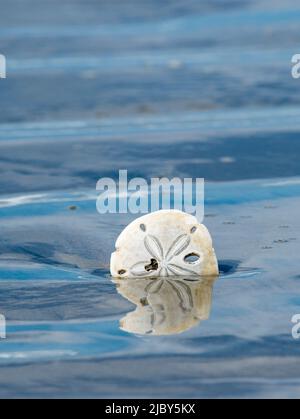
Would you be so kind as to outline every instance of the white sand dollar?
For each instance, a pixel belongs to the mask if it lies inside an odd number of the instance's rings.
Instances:
[[[117,240],[116,245],[116,250],[111,257],[111,276],[119,278],[184,276],[189,275],[202,276],[218,275],[218,264],[212,244],[212,239],[206,227],[198,223],[195,217],[177,210],[162,210],[140,217],[126,227]]]

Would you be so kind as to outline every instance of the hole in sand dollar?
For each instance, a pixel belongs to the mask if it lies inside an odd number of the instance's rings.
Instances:
[[[141,305],[144,307],[149,305],[149,303],[147,299],[147,297],[143,297],[145,298],[141,298],[140,301]]]
[[[126,272],[126,270],[122,269],[118,271],[119,276],[120,275],[124,275]]]
[[[201,257],[197,254],[193,252],[189,254],[184,257],[184,261],[189,264],[195,264],[199,262],[200,258]]]
[[[140,229],[144,232],[146,232],[146,225],[144,224],[140,224]]]
[[[148,272],[154,271],[158,270],[158,263],[156,259],[151,259],[150,264],[145,266],[145,270]]]

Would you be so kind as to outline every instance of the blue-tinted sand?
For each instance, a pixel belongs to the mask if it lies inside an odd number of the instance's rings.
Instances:
[[[8,57],[8,78],[0,81],[0,311],[7,318],[7,339],[0,341],[0,397],[83,397],[264,398],[300,398],[300,342],[292,337],[292,316],[300,311],[299,241],[300,237],[300,82],[291,78],[291,56],[299,51],[300,4],[296,0],[230,1],[168,1],[149,0],[113,1],[73,0],[59,1],[0,0],[0,52]],[[207,305],[209,318],[181,328],[183,333],[159,336],[125,332],[124,319],[136,306],[127,299],[109,277],[109,259],[117,237],[134,215],[99,215],[96,210],[96,181],[103,176],[118,178],[118,169],[128,169],[130,177],[205,177],[205,222],[212,234],[221,270],[220,278],[213,284],[212,298]]]

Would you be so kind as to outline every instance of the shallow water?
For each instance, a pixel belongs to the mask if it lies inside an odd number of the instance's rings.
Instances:
[[[160,327],[168,336],[143,335],[145,329],[120,330],[120,322],[129,313],[134,311],[135,305],[123,296],[109,278],[107,265],[116,234],[130,219],[114,216],[101,218],[95,211],[95,200],[92,192],[79,195],[52,194],[29,199],[23,203],[7,200],[0,213],[3,222],[0,265],[1,281],[0,305],[8,320],[8,339],[1,342],[0,362],[1,376],[1,395],[42,396],[63,396],[160,397],[162,393],[171,397],[262,396],[297,396],[300,384],[297,358],[300,353],[300,346],[291,336],[291,316],[299,311],[299,300],[297,296],[300,290],[298,257],[299,243],[299,178],[277,184],[277,181],[254,181],[207,185],[207,223],[213,235],[222,273],[213,286],[213,298],[204,298],[198,305],[202,320],[196,322],[180,316],[181,311],[166,304],[167,318]],[[176,312],[174,329],[168,324]],[[69,209],[70,204],[78,206],[76,212]],[[164,302],[164,294],[160,298]]]
[[[292,316],[300,310],[299,238],[300,234],[299,98],[296,81],[290,77],[290,58],[297,50],[299,6],[296,1],[229,2],[211,1],[166,2],[150,1],[115,2],[65,1],[58,15],[53,1],[43,2],[43,8],[33,0],[12,0],[0,14],[0,52],[8,56],[8,80],[1,81],[0,150],[0,310],[7,318],[7,340],[0,340],[0,397],[300,397],[300,343],[292,338]],[[151,309],[155,311],[157,299],[164,310],[156,313],[156,324],[145,310],[135,318],[136,307],[130,284],[114,284],[109,276],[109,259],[116,237],[133,216],[127,215],[100,216],[96,211],[95,182],[102,176],[117,177],[119,169],[129,169],[129,176],[206,177],[206,224],[211,231],[222,274],[211,286],[186,282],[169,302],[168,284],[156,292]],[[193,288],[199,286],[201,297],[195,300]]]

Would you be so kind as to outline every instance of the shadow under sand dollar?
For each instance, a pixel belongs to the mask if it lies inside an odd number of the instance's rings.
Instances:
[[[148,278],[113,280],[116,285],[118,293],[128,300],[136,305],[136,309],[128,314],[120,320],[120,328],[124,331],[135,334],[146,335],[169,335],[181,333],[197,325],[202,321],[208,319],[210,314],[212,302],[213,286],[217,276],[211,276],[198,279],[186,277],[182,278],[177,277],[159,278],[152,279]]]

